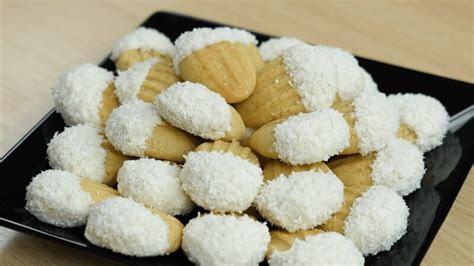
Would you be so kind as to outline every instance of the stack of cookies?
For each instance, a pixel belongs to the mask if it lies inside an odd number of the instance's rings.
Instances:
[[[271,39],[258,45],[256,37],[245,30],[222,27],[218,28],[199,28],[183,33],[173,42],[157,30],[142,27],[127,35],[114,46],[111,58],[116,63],[117,75],[92,64],[82,64],[71,69],[61,76],[53,87],[54,102],[68,127],[54,136],[48,146],[48,159],[52,168],[34,177],[27,189],[26,209],[41,221],[60,227],[85,227],[85,237],[93,244],[125,255],[143,257],[167,255],[181,248],[191,261],[199,265],[256,265],[265,259],[272,265],[341,264],[364,265],[364,257],[388,250],[406,233],[409,210],[403,198],[419,188],[425,171],[423,153],[441,145],[447,130],[449,116],[440,102],[429,96],[418,94],[384,95],[351,53],[338,48],[311,44],[289,37]],[[191,219],[186,225],[179,220],[185,216]]]

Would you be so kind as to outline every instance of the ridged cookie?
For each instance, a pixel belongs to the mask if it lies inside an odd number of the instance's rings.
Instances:
[[[142,27],[140,27],[128,34],[116,43],[112,51],[111,58],[115,63],[118,70],[123,71],[127,69],[136,63],[153,58],[157,58],[165,64],[171,67],[172,63],[172,57],[174,53],[174,47],[170,39],[160,32],[154,29]]]
[[[197,138],[168,124],[162,120],[158,112],[151,104],[143,102],[139,100],[132,100],[122,105],[113,111],[107,123],[105,130],[105,134],[114,147],[125,155],[140,157],[150,157],[178,162],[184,161],[184,155],[190,151],[194,150],[199,142]]]
[[[340,49],[324,46],[314,46],[306,44],[298,44],[283,51],[282,55],[265,64],[264,68],[258,73],[255,91],[248,99],[236,106],[247,126],[257,128],[271,121],[282,118],[302,112],[309,112],[329,108],[337,95],[343,99],[351,99],[357,96],[364,90],[365,84],[364,75],[355,58],[349,53]]]
[[[222,95],[228,103],[235,103],[240,102],[248,98],[255,88],[257,70],[262,67],[262,61],[255,45],[257,42],[254,36],[246,31],[228,28],[198,28],[191,31],[183,33],[176,41],[176,52],[174,60],[175,69],[184,80],[203,84],[210,89]]]
[[[137,63],[125,71],[119,73],[119,75],[115,81],[116,88],[115,93],[121,102],[123,103],[129,100],[138,99],[151,103],[153,102],[158,94],[175,83],[179,82],[179,78],[175,73],[171,65],[157,58],[153,58],[148,60]]]

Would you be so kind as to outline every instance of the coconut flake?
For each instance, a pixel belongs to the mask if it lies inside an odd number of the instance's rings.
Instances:
[[[286,37],[282,37],[278,38],[272,38],[260,44],[259,49],[259,51],[264,61],[270,61],[276,58],[281,55],[287,49],[296,45],[302,44],[305,43],[301,40],[296,38]]]
[[[172,56],[174,53],[174,47],[172,42],[167,36],[160,32],[154,29],[142,27],[139,27],[133,31],[128,34],[116,43],[112,50],[111,59],[115,60],[124,52],[128,50],[141,49],[148,50],[146,51],[153,50],[158,51],[158,52]]]
[[[318,235],[307,236],[304,240],[296,239],[290,249],[285,251],[275,251],[272,255],[268,265],[272,266],[295,265],[364,265],[364,257],[351,240],[335,232],[319,233]]]
[[[100,127],[101,123],[99,115],[99,111],[102,106],[103,91],[107,88],[114,78],[113,73],[90,63],[85,63],[72,68],[60,76],[52,88],[52,93],[56,109],[61,115],[67,125],[73,125],[87,123],[91,123]]]
[[[146,149],[146,142],[152,134],[155,127],[164,124],[160,116],[152,104],[146,103],[139,100],[131,100],[120,106],[112,111],[106,124],[105,133],[108,139],[114,147],[126,155],[142,157],[145,149]]]
[[[181,188],[179,178],[180,167],[167,161],[162,161],[149,158],[143,158],[138,160],[125,161],[118,173],[117,179],[118,183],[118,190],[123,196],[128,197],[147,206],[163,211],[171,215],[181,215],[189,213],[193,209],[194,204]]]
[[[89,194],[82,189],[80,183],[80,177],[68,172],[60,170],[46,170],[35,176],[27,187],[26,198],[26,204],[25,209],[39,220],[46,223],[65,228],[81,226],[85,224],[89,211],[90,206],[94,203]]]
[[[309,229],[324,223],[331,217],[331,215],[340,209],[343,203],[343,193],[344,187],[341,181],[330,171],[326,173],[313,171],[305,171],[301,172],[295,172],[287,176],[281,175],[264,185],[255,200],[254,203],[260,214],[272,223],[290,232]]]
[[[402,196],[406,196],[420,187],[420,183],[425,173],[425,169],[423,159],[423,153],[418,148],[418,147],[404,140],[394,138],[385,148],[377,152],[375,159],[371,167],[372,169],[371,177],[375,184],[379,185],[383,185],[392,189]]]
[[[195,28],[191,31],[184,32],[175,40],[176,52],[173,57],[173,61],[176,73],[179,73],[179,65],[182,60],[196,50],[204,48],[208,46],[222,41],[242,43],[248,45],[252,44],[256,46],[258,42],[253,34],[247,31],[239,29],[226,27],[218,27],[216,28]]]
[[[223,97],[217,93],[213,92],[203,85],[198,83],[186,82],[174,84],[159,94],[155,100],[155,106],[164,119],[174,126],[193,134],[203,138],[215,140],[221,138],[231,130],[231,110]]]
[[[379,252],[389,250],[393,245],[397,241],[406,233],[409,213],[409,209],[401,196],[394,191],[384,186],[376,185],[370,188],[360,197],[356,199],[351,208],[350,213],[345,222],[345,235],[354,242],[354,243],[364,255],[374,255]]]
[[[133,201],[134,200],[118,197],[114,197],[103,201],[91,208],[90,213],[85,230],[85,238],[95,245],[112,250],[112,251],[131,256],[144,257],[165,255],[169,246],[168,237],[168,226],[158,215],[154,215],[142,205]]]
[[[53,138],[48,145],[47,151],[49,164],[52,168],[69,171],[81,177],[85,177],[98,182],[103,182],[105,174],[105,163],[107,152],[101,145],[105,138],[99,133],[99,129],[90,125],[78,125],[67,128],[59,134],[56,132]]]
[[[349,145],[349,140],[350,136],[349,127],[342,114],[332,109],[328,109],[309,113],[303,113],[290,117],[285,121],[277,125],[274,131],[275,143],[275,148],[279,158],[283,161],[294,165],[307,164],[324,161],[328,160],[331,156],[338,154]]]
[[[252,219],[245,215],[238,217],[230,215],[224,215],[208,214],[190,220],[183,230],[183,238],[182,247],[189,260],[198,265],[206,265],[211,266],[216,265],[258,265],[264,258],[268,243],[270,242],[270,234],[266,225]]]
[[[119,75],[115,81],[115,86],[116,88],[115,93],[119,99],[121,103],[134,99],[138,99],[138,94],[150,70],[154,65],[160,61],[158,58],[153,58],[145,61],[139,62],[135,64],[125,71],[119,71]]]
[[[449,115],[444,107],[437,99],[427,95],[406,93],[406,94],[389,95],[389,100],[396,106],[400,113],[401,117],[401,122],[405,124],[416,133],[417,137],[416,143],[423,152],[426,152],[442,144],[442,141],[446,134],[449,121]]]
[[[258,192],[263,182],[263,177],[261,168],[252,163],[233,154],[228,152],[191,152],[186,157],[186,161],[180,174],[181,185],[183,189],[191,198],[196,204],[208,210],[217,211],[241,212],[247,209],[251,204]]]
[[[388,142],[394,138],[398,129],[399,123],[399,114],[394,106],[390,102],[386,96],[382,93],[365,91],[358,97],[354,99],[355,113],[356,120],[354,128],[359,140],[359,150],[362,155],[366,155],[371,152],[380,150],[386,146]]]

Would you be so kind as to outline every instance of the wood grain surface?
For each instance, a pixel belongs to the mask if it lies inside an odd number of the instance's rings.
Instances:
[[[160,10],[170,10],[247,28],[270,34],[295,36],[308,41],[341,47],[358,55],[423,71],[470,82],[474,82],[473,53],[473,2],[456,0],[412,1],[190,1],[62,1],[58,0],[40,1],[16,1],[0,0],[0,154],[4,154],[18,140],[53,106],[49,90],[56,78],[67,68],[83,62],[98,63],[110,50],[115,41],[138,25],[153,12]],[[472,169],[446,220],[423,261],[423,265],[444,264],[448,265],[474,264],[474,215],[473,211],[474,173]],[[51,242],[0,227],[0,265],[16,265],[111,264],[111,261]]]

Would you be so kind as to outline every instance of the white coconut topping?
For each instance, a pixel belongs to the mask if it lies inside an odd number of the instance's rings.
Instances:
[[[115,93],[119,99],[121,103],[134,99],[139,99],[137,97],[142,85],[146,78],[150,70],[155,64],[159,62],[159,58],[153,58],[145,61],[139,62],[135,64],[125,71],[119,71],[119,75],[115,81],[115,86],[116,88]]]
[[[172,85],[157,96],[155,102],[155,106],[164,119],[174,126],[184,130],[192,134],[199,136],[203,138],[215,140],[223,137],[227,132],[231,130],[231,110],[223,97],[217,93],[213,92],[203,85],[197,83],[187,82],[183,82]]]
[[[344,186],[340,180],[330,171],[326,173],[313,171],[305,171],[301,172],[295,172],[287,176],[281,175],[264,185],[256,198],[254,202],[261,215],[274,224],[285,229],[290,232],[309,229],[326,222],[343,204],[343,194]]]
[[[191,198],[196,204],[208,210],[215,211],[219,211],[240,212],[245,210],[250,206],[262,184],[263,180],[262,170],[256,165],[231,153],[225,152],[191,152],[186,157],[186,161],[180,174],[181,185],[183,189]]]
[[[308,111],[314,111],[328,108],[332,105],[337,92],[343,100],[354,98],[362,92],[364,84],[363,75],[356,59],[349,53],[340,49],[320,45],[316,46],[305,44],[301,44],[289,48],[283,52],[282,56],[286,71],[292,80],[291,86],[295,88],[300,96],[303,104]]]
[[[180,215],[189,213],[193,209],[194,204],[181,188],[179,178],[180,167],[174,164],[164,161],[157,160],[149,158],[143,158],[138,160],[125,161],[123,165],[120,169],[117,176],[118,184],[118,191],[124,196],[129,197],[145,205],[165,212],[171,215]]]
[[[364,91],[360,96],[354,99],[355,113],[356,120],[354,128],[359,140],[359,150],[362,155],[365,155],[371,152],[380,150],[386,146],[388,142],[396,136],[399,124],[399,114],[394,106],[389,101],[385,94],[376,92]]]
[[[103,92],[114,79],[113,73],[90,63],[86,63],[77,66],[69,70],[65,73],[61,75],[52,88],[52,93],[56,109],[61,115],[67,125],[73,125],[85,123],[91,123],[99,126],[101,123],[99,115],[99,111],[102,106],[102,102]]]
[[[404,140],[394,138],[385,148],[377,152],[375,159],[372,165],[372,170],[371,177],[375,184],[383,185],[392,189],[402,196],[406,196],[420,187],[420,183],[425,171],[423,159],[423,153],[418,148],[418,147]]]
[[[345,235],[354,242],[354,243],[364,255],[374,255],[381,251],[389,250],[393,244],[401,238],[406,232],[409,213],[409,210],[402,197],[392,190],[384,186],[376,185],[368,189],[361,197],[357,198],[351,208],[350,213],[345,222]]]
[[[142,205],[130,199],[119,197],[115,197],[103,201],[91,208],[84,235],[93,244],[125,255],[141,257],[165,255],[169,246],[168,237],[168,226],[158,215],[154,215]]]
[[[105,163],[107,152],[101,145],[105,138],[99,133],[99,129],[90,125],[77,125],[67,128],[59,134],[56,132],[53,138],[48,145],[47,151],[49,163],[52,168],[69,171],[81,177],[85,177],[98,182],[102,182],[105,174]]]
[[[89,211],[90,206],[94,203],[90,195],[81,188],[80,181],[80,177],[68,172],[60,170],[46,170],[34,177],[26,190],[26,204],[25,209],[39,220],[46,223],[65,228],[81,226],[85,224]]]
[[[112,111],[106,124],[105,133],[108,139],[114,147],[126,155],[135,156],[142,156],[146,147],[146,141],[152,134],[155,126],[163,125],[161,118],[152,104],[146,103],[139,100],[132,100],[120,106]]]
[[[268,265],[273,266],[311,265],[364,265],[364,257],[351,240],[335,232],[328,232],[306,237],[304,240],[296,239],[290,249],[282,252],[280,251],[275,251],[272,255]]]
[[[277,125],[274,131],[275,142],[274,146],[279,158],[283,161],[294,165],[307,164],[324,161],[337,154],[347,147],[349,144],[350,133],[348,125],[342,114],[332,109],[328,109],[309,113],[303,113],[290,117],[285,121]]]
[[[282,37],[278,38],[272,38],[260,44],[259,49],[259,51],[264,61],[270,61],[276,58],[281,55],[287,49],[296,45],[302,44],[305,43],[301,40],[296,38],[286,37]]]
[[[317,46],[322,50],[331,61],[333,70],[335,74],[336,79],[334,83],[338,94],[341,99],[344,100],[352,99],[358,96],[364,90],[365,84],[364,75],[360,67],[356,58],[352,54],[347,51],[338,48],[321,45]]]
[[[124,52],[128,50],[141,49],[148,50],[154,50],[159,52],[165,54],[172,56],[174,53],[174,47],[172,42],[167,36],[160,32],[154,29],[142,27],[139,27],[124,37],[116,43],[112,50],[111,59],[115,60]]]
[[[230,215],[222,215],[208,214],[190,220],[183,230],[183,238],[182,247],[189,260],[198,265],[216,266],[221,265],[258,265],[264,258],[268,243],[270,242],[270,234],[266,225],[246,216],[237,217]]]
[[[361,67],[362,75],[363,75],[364,87],[363,91],[378,92],[378,86],[373,79],[373,78],[370,73],[368,73],[365,69]]]
[[[258,42],[253,34],[247,31],[239,29],[226,27],[219,27],[215,28],[195,28],[191,31],[183,32],[175,41],[176,51],[173,59],[176,72],[179,73],[179,64],[183,59],[194,51],[222,41],[242,43],[245,44],[252,44],[257,45]]]
[[[442,144],[442,141],[447,131],[449,120],[449,115],[443,105],[436,99],[428,95],[407,93],[403,94],[390,95],[389,100],[396,106],[400,113],[401,117],[401,122],[405,124],[416,133],[417,137],[416,143],[423,152],[426,152]]]

